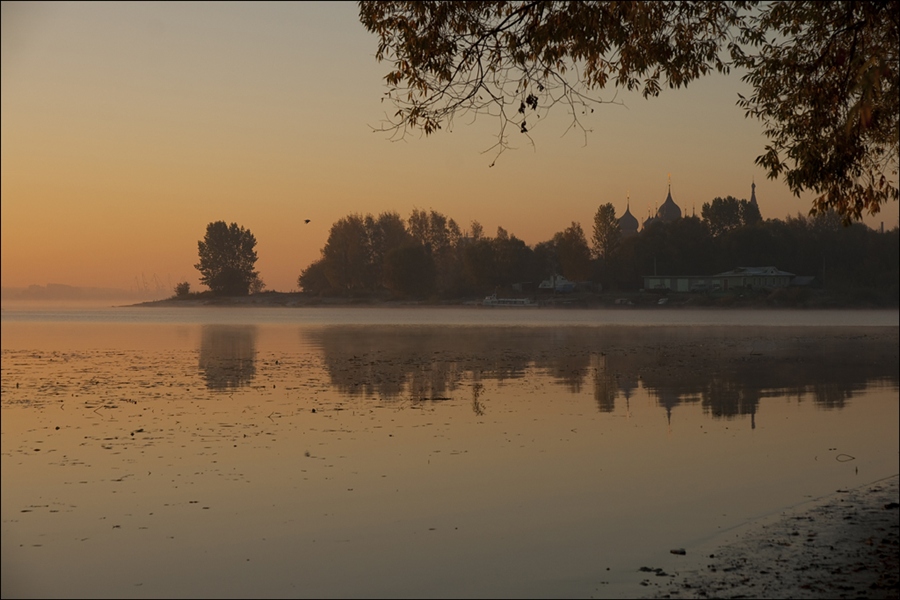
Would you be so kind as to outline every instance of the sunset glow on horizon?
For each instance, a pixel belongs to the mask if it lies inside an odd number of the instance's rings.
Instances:
[[[396,212],[406,220],[413,208],[440,211],[467,230],[476,219],[490,236],[500,226],[533,246],[578,221],[589,235],[596,207],[611,201],[620,217],[629,201],[631,212],[641,221],[665,200],[670,172],[673,199],[688,216],[719,195],[749,198],[753,181],[763,219],[808,213],[812,195],[795,198],[783,182],[770,180],[754,162],[766,145],[761,126],[736,107],[737,93],[748,90],[738,74],[711,76],[651,100],[609,90],[598,94],[611,102],[578,119],[591,133],[568,130],[572,117],[559,105],[531,130],[534,147],[524,135],[510,134],[513,146],[491,167],[498,123],[488,118],[458,117],[451,127],[426,138],[414,135],[396,143],[377,130],[394,107],[381,102],[388,65],[375,62],[376,39],[359,24],[356,3],[2,3],[2,287],[54,284],[129,289],[143,276],[170,287],[181,280],[199,289],[197,245],[210,221],[236,222],[256,235],[259,273],[270,290],[294,291],[299,273],[319,257],[332,223],[349,214]],[[864,220],[871,227],[898,225],[898,202]]]

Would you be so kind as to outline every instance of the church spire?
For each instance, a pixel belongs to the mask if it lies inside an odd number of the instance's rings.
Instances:
[[[753,180],[751,186],[751,191],[750,204],[754,205],[758,207],[757,198],[756,200],[755,190],[756,186],[755,184],[755,180]]]

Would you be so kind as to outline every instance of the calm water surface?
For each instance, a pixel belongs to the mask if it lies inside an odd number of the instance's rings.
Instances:
[[[343,309],[137,309],[2,311],[2,596],[47,597],[351,597],[623,597],[648,592],[641,565],[676,570],[743,524],[818,497],[898,473],[898,311],[634,311]],[[686,558],[668,552],[685,547]]]

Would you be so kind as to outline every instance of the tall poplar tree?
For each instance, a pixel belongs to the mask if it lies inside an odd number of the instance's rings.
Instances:
[[[592,241],[594,257],[609,259],[611,255],[615,252],[621,239],[621,231],[615,213],[615,208],[610,202],[599,206],[594,216]]]

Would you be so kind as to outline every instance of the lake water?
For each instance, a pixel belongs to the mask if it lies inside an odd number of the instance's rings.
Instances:
[[[899,471],[898,311],[752,311],[491,309],[473,308],[163,309],[135,308],[8,310],[2,312],[2,597],[633,597],[650,592],[656,578],[639,567],[679,570],[747,523],[834,492],[894,475]]]

